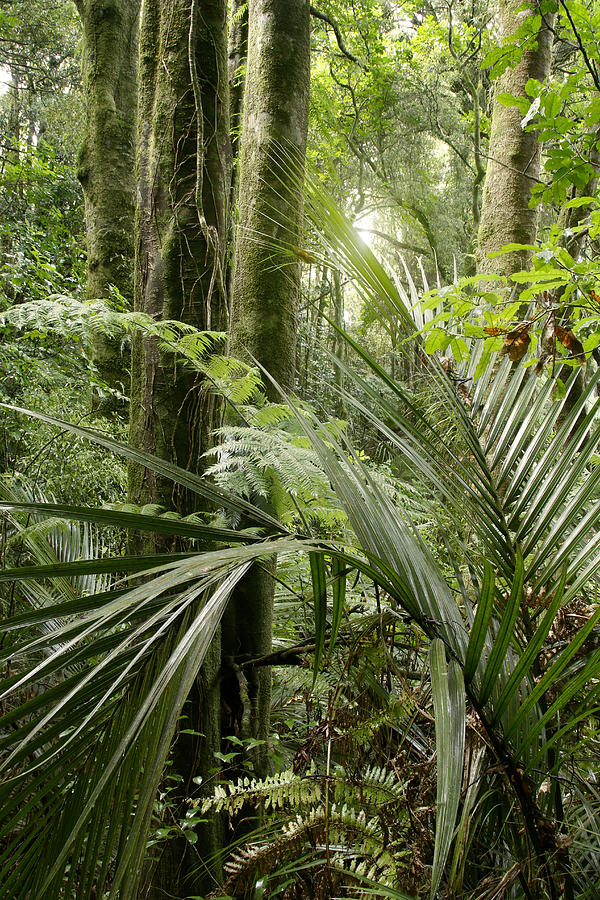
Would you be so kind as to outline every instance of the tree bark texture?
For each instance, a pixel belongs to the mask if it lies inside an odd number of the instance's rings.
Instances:
[[[228,220],[230,241],[233,245],[239,183],[239,155],[243,117],[243,101],[248,45],[248,0],[231,0],[230,27],[228,45],[228,70],[230,101],[231,157],[231,178],[229,199]],[[231,298],[233,275],[233,253],[229,258],[227,272],[227,295]]]
[[[295,358],[300,277],[299,266],[288,250],[298,245],[302,211],[300,179],[305,157],[310,73],[310,12],[308,0],[252,0],[249,7],[249,37],[241,152],[237,239],[233,283],[230,341],[230,354],[259,362],[286,391],[294,388]],[[254,658],[268,654],[271,648],[273,601],[272,563],[254,566],[237,589],[229,606],[223,629],[224,671],[229,671],[227,707],[239,710],[237,728],[264,742],[254,759],[255,769],[262,774],[266,771],[271,687],[271,673],[268,667],[247,668],[243,679],[231,664],[239,653]],[[280,399],[276,388],[265,379],[267,395],[272,399]]]
[[[137,98],[137,43],[140,0],[75,0],[83,28],[83,79],[86,108],[85,136],[79,152],[77,174],[84,193],[88,259],[87,299],[107,298],[112,284],[131,303],[133,292],[133,235],[135,184],[135,121]],[[124,374],[127,366],[120,353],[119,344],[99,337],[95,344],[95,355],[100,375],[110,386],[123,388]]]
[[[507,276],[528,266],[530,259],[529,251],[521,251],[489,259],[488,254],[509,243],[533,243],[536,236],[538,210],[529,208],[530,192],[540,173],[541,146],[536,132],[526,132],[521,126],[522,115],[518,107],[505,107],[495,101],[492,116],[488,166],[485,180],[478,240],[478,272],[493,273]],[[497,82],[497,93],[507,92],[515,96],[524,96],[527,81],[533,78],[543,83],[550,71],[553,35],[546,23],[542,22],[537,41],[537,48],[527,49],[518,64],[506,70]],[[535,9],[523,9],[520,0],[500,0],[500,21],[501,39],[514,33],[523,18],[535,14]]]
[[[227,326],[224,280],[226,244],[226,212],[229,178],[227,163],[229,134],[225,0],[162,0],[145,4],[140,39],[140,80],[138,190],[135,307],[159,320],[179,320],[202,330],[221,330]],[[216,415],[214,399],[205,382],[171,352],[165,351],[154,337],[135,341],[132,365],[131,440],[135,445],[194,472],[202,469],[201,455],[208,449]],[[136,467],[130,473],[130,496],[133,502],[153,503],[190,513],[190,498],[174,492],[172,484]]]
[[[257,359],[284,389],[293,389],[299,288],[299,267],[282,248],[297,247],[301,212],[301,194],[299,178],[305,155],[308,110],[310,46],[310,16],[308,0],[253,0],[250,5],[248,58],[241,153],[237,243],[233,286],[230,349],[231,354]],[[267,393],[275,399],[277,391],[267,383]]]
[[[224,281],[226,245],[226,210],[229,187],[229,136],[227,71],[226,0],[155,0],[144,3],[140,33],[140,82],[138,128],[138,204],[136,228],[135,307],[158,320],[176,320],[190,324],[202,331],[226,328],[226,307]],[[132,444],[189,470],[199,473],[203,466],[202,454],[209,448],[218,410],[206,380],[155,338],[139,337],[133,343],[130,436]],[[220,747],[220,638],[216,637],[184,709],[183,728],[196,733],[177,735],[172,748],[171,770],[183,779],[171,794],[170,816],[183,817],[187,808],[185,798],[199,793],[192,779],[200,775],[209,786],[207,774],[215,768],[215,753]],[[223,841],[220,818],[197,828],[198,842],[192,847],[183,836],[166,842],[150,877],[149,900],[209,893],[219,881],[214,858]],[[173,488],[172,482],[134,465],[130,470],[129,498],[135,503],[153,503],[187,514],[198,508],[198,499]]]

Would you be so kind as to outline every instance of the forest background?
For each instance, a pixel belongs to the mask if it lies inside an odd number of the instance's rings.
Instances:
[[[73,3],[3,0],[0,4],[0,342],[0,503],[3,511],[0,733],[0,896],[8,898],[199,897],[594,898],[600,894],[598,515],[599,455],[598,124],[600,120],[600,10],[595,2],[324,0],[314,8],[302,0],[77,0]]]

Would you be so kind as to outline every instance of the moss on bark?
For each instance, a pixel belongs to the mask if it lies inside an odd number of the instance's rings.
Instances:
[[[233,286],[230,349],[233,354],[257,359],[284,388],[293,388],[299,283],[299,267],[282,248],[297,246],[301,212],[301,194],[298,183],[298,172],[304,161],[307,124],[309,81],[309,4],[303,0],[291,4],[286,0],[256,0],[250,5],[249,43],[242,140],[236,257]],[[267,386],[268,394],[275,395],[274,388]]]
[[[310,64],[310,14],[308,0],[254,0],[249,7],[248,55],[241,148],[238,225],[232,295],[230,351],[233,355],[258,361],[285,390],[293,390],[300,272],[288,248],[297,246],[302,212],[299,176],[304,163],[307,128]],[[231,663],[238,654],[255,659],[270,652],[272,637],[273,591],[272,563],[253,567],[235,591],[222,632],[225,682],[232,686],[229,706],[244,694]],[[246,670],[244,726],[247,734],[266,741],[269,734],[271,671],[266,667]],[[266,744],[255,754],[254,765],[258,774],[265,774],[267,759]],[[269,381],[265,384],[268,396],[278,399],[277,391]]]
[[[524,131],[521,125],[522,114],[517,107],[506,107],[495,101],[493,110],[488,164],[483,193],[481,219],[478,237],[478,272],[493,273],[507,276],[527,266],[530,260],[530,252],[522,251],[490,259],[488,254],[509,243],[531,243],[535,241],[537,225],[537,210],[529,208],[530,192],[540,173],[541,146],[537,133]],[[533,78],[543,83],[550,71],[552,36],[547,20],[541,24],[536,47],[526,50],[518,64],[512,68],[508,68],[498,81],[496,89],[497,93],[507,92],[515,96],[524,96],[527,81]],[[524,9],[520,0],[501,0],[500,7],[501,38],[506,38],[514,33],[522,18],[536,14],[534,9]]]
[[[177,319],[203,330],[225,328],[226,318],[224,278],[226,206],[229,188],[227,51],[226,42],[226,0],[162,0],[144,4],[140,34],[140,72],[138,158],[138,207],[136,225],[135,307],[159,319]],[[133,343],[130,436],[131,443],[191,471],[202,471],[202,455],[209,447],[219,410],[206,382],[155,340],[140,337]],[[216,639],[184,709],[186,727],[203,734],[201,739],[179,733],[172,748],[172,768],[184,779],[179,790],[173,793],[176,815],[185,815],[185,799],[198,790],[191,779],[198,774],[205,777],[215,764],[214,752],[220,749],[220,643]],[[221,823],[217,820],[198,828],[198,842],[192,847],[184,838],[168,842],[152,876],[148,897],[184,897],[206,893],[214,887],[219,874],[213,857],[222,844]],[[156,503],[184,514],[198,510],[198,498],[173,488],[172,483],[134,465],[130,470],[129,495],[134,503]]]
[[[137,233],[135,306],[157,318],[182,320],[202,330],[225,328],[226,312],[223,278],[225,254],[225,215],[229,177],[226,165],[228,140],[225,0],[199,0],[201,15],[191,54],[189,44],[192,5],[190,0],[163,0],[156,4],[146,4],[140,36],[140,82]],[[193,471],[202,470],[201,455],[207,450],[216,415],[214,401],[206,384],[172,355],[162,350],[154,339],[140,339],[135,343],[132,366],[131,440],[137,445]],[[190,498],[173,493],[171,484],[134,467],[130,477],[130,496],[134,502],[151,502],[189,512]],[[191,83],[191,65],[196,69],[200,91],[199,108]],[[201,120],[200,141],[197,125]]]
[[[86,103],[86,120],[84,140],[79,151],[77,173],[84,192],[88,258],[87,297],[93,299],[109,297],[111,285],[116,287],[126,300],[131,302],[133,293],[133,234],[135,179],[135,115],[137,99],[137,43],[140,0],[75,0],[83,25],[83,78]],[[126,380],[127,362],[121,355],[119,343],[99,337],[95,343],[95,359],[101,377],[110,387],[122,389]]]

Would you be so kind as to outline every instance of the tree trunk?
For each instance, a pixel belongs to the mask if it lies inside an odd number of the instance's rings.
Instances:
[[[159,320],[171,319],[188,323],[201,330],[222,330],[227,320],[224,281],[226,244],[226,209],[229,186],[229,136],[226,29],[226,0],[162,0],[144,4],[140,35],[140,77],[135,307]],[[130,439],[133,444],[191,471],[202,471],[202,455],[209,447],[219,410],[205,380],[154,338],[138,338],[133,342]],[[214,753],[220,749],[220,641],[217,636],[185,706],[183,727],[197,734],[179,734],[173,746],[171,771],[183,779],[172,793],[170,814],[176,818],[185,816],[184,799],[199,792],[191,779],[200,775],[208,785],[207,774],[215,764]],[[153,873],[148,897],[155,900],[207,893],[214,888],[219,877],[213,857],[222,845],[221,823],[218,819],[197,829],[198,842],[192,847],[183,836],[166,841]],[[130,499],[136,503],[155,503],[185,515],[197,509],[187,492],[174,490],[171,482],[134,465],[130,471]]]
[[[249,39],[241,154],[238,229],[233,285],[230,353],[260,363],[285,390],[293,390],[300,277],[298,262],[284,249],[297,246],[302,209],[300,180],[305,154],[307,127],[310,66],[310,14],[308,0],[252,0],[249,9]],[[270,566],[254,567],[234,595],[223,627],[224,665],[229,666],[230,708],[241,701],[246,707],[243,718],[250,735],[266,742],[269,734],[271,675],[270,668],[247,669],[243,686],[232,660],[239,654],[259,657],[271,651],[273,581]],[[263,744],[254,761],[257,771],[263,775],[267,766],[267,744]],[[267,397],[279,400],[278,390],[266,379]]]
[[[541,146],[536,132],[526,132],[521,126],[522,115],[518,107],[506,107],[495,101],[493,110],[488,164],[484,187],[478,242],[478,272],[493,273],[507,276],[528,266],[531,255],[529,251],[518,251],[489,260],[488,254],[509,243],[529,244],[535,241],[537,225],[537,210],[529,207],[530,192],[540,173]],[[515,96],[524,96],[527,81],[533,78],[543,83],[550,71],[552,43],[552,33],[548,25],[548,14],[539,31],[536,49],[527,49],[515,68],[508,68],[498,80],[497,93],[507,92]],[[513,34],[523,18],[535,14],[535,9],[523,9],[520,0],[500,0],[501,39]]]
[[[86,111],[85,137],[79,152],[77,173],[84,192],[88,258],[87,299],[108,298],[113,285],[129,303],[133,294],[133,239],[135,176],[135,116],[137,97],[137,43],[140,0],[75,0],[83,26],[83,76]],[[101,378],[110,388],[123,390],[127,365],[121,354],[119,342],[100,336],[95,341],[95,361]],[[115,404],[109,400],[101,404],[102,408],[112,408]]]
[[[301,211],[299,176],[305,155],[309,82],[309,4],[304,0],[254,0],[250,5],[249,44],[241,160],[236,268],[233,285],[230,349],[232,353],[258,360],[284,389],[293,389],[299,289],[299,267],[286,252],[273,245],[297,246]],[[275,399],[278,392],[268,383],[266,392]]]
[[[226,323],[226,306],[223,279],[225,252],[225,215],[229,176],[226,165],[228,136],[225,0],[162,0],[157,4],[145,4],[140,39],[140,82],[137,234],[135,307],[159,320],[170,319],[188,323],[201,330],[222,330]],[[202,454],[209,448],[216,415],[214,399],[205,382],[172,353],[164,350],[156,338],[143,338],[135,342],[132,366],[132,403],[130,440],[137,446],[192,471],[202,471]],[[173,492],[172,483],[135,467],[130,473],[130,498],[137,503],[154,503],[183,512],[191,512],[187,496]]]
[[[343,330],[345,326],[344,319],[344,295],[339,271],[336,267],[333,271],[333,321],[338,328]],[[343,371],[339,366],[335,366],[334,375],[337,392],[335,402],[336,415],[343,419],[347,418],[347,408],[344,396],[344,378]],[[338,331],[334,329],[332,351],[337,358],[343,362],[345,357],[346,343]]]
[[[230,97],[231,167],[231,177],[228,210],[229,244],[233,245],[239,184],[239,155],[243,116],[243,102],[248,45],[248,0],[230,0],[230,26],[228,46],[228,73]],[[229,257],[227,272],[227,291],[228,301],[231,297],[233,277],[233,256]]]

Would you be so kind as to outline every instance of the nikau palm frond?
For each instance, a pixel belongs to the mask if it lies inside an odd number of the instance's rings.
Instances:
[[[417,605],[422,629],[445,644],[449,662],[466,663],[467,695],[481,720],[502,769],[514,785],[514,792],[551,897],[564,879],[571,893],[575,887],[558,833],[565,827],[558,781],[550,794],[537,796],[534,772],[550,770],[555,778],[561,770],[559,743],[598,703],[600,653],[585,653],[600,617],[600,609],[592,612],[568,645],[557,652],[550,666],[540,670],[540,651],[551,630],[557,611],[598,578],[600,566],[600,505],[594,501],[598,491],[597,447],[600,441],[598,386],[600,373],[596,371],[575,403],[569,398],[577,375],[573,374],[562,399],[553,399],[554,380],[550,377],[535,378],[529,369],[512,367],[508,360],[488,365],[467,403],[437,359],[426,360],[419,375],[437,401],[436,411],[425,410],[364,351],[346,335],[371,377],[366,380],[341,361],[347,385],[358,384],[362,401],[346,398],[372,423],[390,449],[409,463],[422,489],[444,511],[443,528],[450,510],[466,556],[461,565],[472,573],[472,593],[462,594],[462,611],[447,591],[435,591],[436,600],[447,597],[436,616],[405,570],[401,576]],[[402,296],[370,249],[352,234],[351,227],[318,186],[309,183],[307,207],[319,234],[325,234],[325,256],[360,283],[361,294],[391,328],[398,320],[410,326]],[[400,517],[386,515],[385,503],[370,483],[367,498],[360,496],[361,509],[372,507],[360,524],[351,518],[362,548],[375,568],[374,555],[401,561],[402,553],[382,549],[383,534],[392,535]],[[441,808],[436,841],[436,865],[444,855],[439,849],[450,837],[455,822],[443,822],[447,803]],[[435,583],[433,558],[410,559],[418,567],[421,587],[429,579],[428,594]],[[347,480],[342,489],[346,507],[358,501]],[[464,376],[470,384],[479,359],[475,349]],[[457,801],[460,785],[455,777],[451,803]],[[410,613],[412,607],[399,595],[398,599]],[[439,672],[443,671],[442,659],[435,657]],[[444,431],[435,423],[445,421]]]

